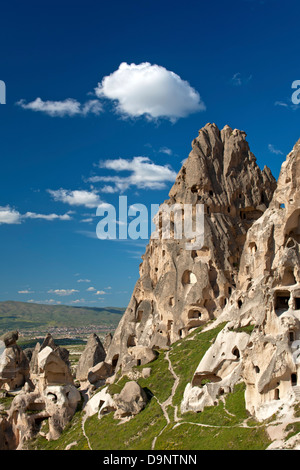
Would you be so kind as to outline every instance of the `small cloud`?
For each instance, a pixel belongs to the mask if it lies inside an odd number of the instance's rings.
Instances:
[[[276,106],[279,106],[288,108],[289,106],[288,104],[282,101],[277,101],[273,104]]]
[[[19,293],[17,294],[33,294],[34,292],[35,291],[27,290],[21,290],[17,292]]]
[[[268,146],[269,151],[274,154],[279,155],[283,155],[283,152],[280,150],[275,148],[274,145],[270,144]]]
[[[243,78],[241,72],[240,74],[239,72],[234,74],[230,81],[232,85],[237,86],[239,86],[238,87],[246,84],[250,81],[252,80],[252,75],[249,76],[245,78]]]
[[[91,286],[92,287],[87,288],[86,290],[90,292],[96,291],[96,289],[95,288]]]
[[[41,219],[50,221],[57,220],[71,220],[70,213],[62,214],[64,215],[59,215],[54,213],[50,214],[41,214],[30,212],[28,212],[22,216],[22,218],[37,219]]]
[[[0,224],[20,224],[21,222],[21,214],[17,211],[14,209],[10,208],[10,206],[6,206],[4,207],[0,207]]]
[[[120,158],[112,160],[107,160],[99,162],[99,167],[117,172],[130,172],[129,176],[121,176],[117,175],[107,176],[92,176],[88,181],[92,183],[103,182],[113,183],[114,192],[123,192],[133,186],[137,187],[139,189],[145,189],[158,190],[166,188],[166,182],[174,182],[177,175],[175,171],[168,165],[158,165],[154,163],[147,157],[142,156],[138,156],[130,160]]]
[[[90,100],[82,104],[76,100],[69,98],[62,101],[44,101],[38,97],[33,101],[28,103],[23,99],[17,102],[16,104],[24,109],[44,113],[52,117],[63,117],[67,116],[72,117],[77,115],[85,116],[89,114],[93,114],[97,115],[101,113],[103,109],[102,105],[99,100]]]
[[[86,302],[85,299],[75,299],[77,300],[73,300],[69,303],[74,304],[81,304]]]
[[[99,290],[95,292],[95,295],[105,295],[106,293],[106,292],[102,290]]]
[[[170,156],[173,154],[173,151],[167,147],[161,147],[159,150],[160,153],[162,153],[166,154]]]
[[[95,191],[77,190],[67,190],[62,188],[58,190],[54,190],[48,189],[47,192],[52,196],[55,201],[62,202],[68,204],[72,206],[83,206],[89,208],[96,208],[101,202],[99,196]]]
[[[54,290],[52,289],[48,291],[48,293],[52,293],[56,295],[63,296],[68,296],[73,294],[74,293],[79,292],[78,290],[74,289],[56,289]]]
[[[92,281],[88,279],[78,279],[77,282],[80,283],[89,283]]]
[[[68,221],[72,219],[70,216],[70,212],[61,215],[52,213],[53,214],[41,214],[33,212],[27,212],[24,214],[22,214],[18,211],[14,209],[9,206],[0,207],[0,224],[19,224],[26,219],[41,219],[49,221],[58,220]]]

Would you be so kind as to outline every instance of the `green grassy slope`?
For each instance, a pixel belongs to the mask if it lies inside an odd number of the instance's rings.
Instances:
[[[44,305],[31,303],[10,301],[0,302],[0,333],[7,331],[16,329],[20,330],[45,328],[50,327],[76,327],[85,326],[89,324],[100,324],[104,326],[109,326],[116,327],[120,320],[121,316],[125,310],[124,308],[105,307],[101,308],[76,307],[61,305]]]
[[[258,423],[249,417],[245,407],[244,392],[245,388],[243,383],[238,384],[233,392],[215,406],[207,408],[201,413],[192,413],[180,414],[180,404],[186,384],[191,381],[194,372],[199,362],[224,325],[220,326],[210,331],[201,332],[201,328],[174,344],[169,352],[161,351],[157,359],[153,363],[135,368],[139,372],[145,367],[151,367],[151,377],[138,379],[139,384],[143,387],[150,399],[145,409],[135,417],[125,422],[113,419],[113,412],[100,419],[95,415],[87,419],[84,426],[85,433],[89,441],[89,446],[82,429],[82,411],[78,411],[70,424],[57,441],[48,442],[42,436],[28,444],[30,449],[65,449],[71,442],[73,450],[84,450],[90,447],[94,450],[198,450],[210,449],[255,450],[265,449],[270,443],[263,423]],[[119,393],[126,381],[130,380],[127,376],[123,376],[115,383],[108,387],[111,394]],[[164,403],[170,396],[176,379],[169,369],[168,355],[176,376],[180,379],[170,404],[164,408]]]

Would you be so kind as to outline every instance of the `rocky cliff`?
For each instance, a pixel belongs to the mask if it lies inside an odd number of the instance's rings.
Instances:
[[[153,349],[168,347],[175,341],[186,336],[191,330],[217,318],[222,312],[236,288],[238,281],[240,262],[248,231],[255,221],[263,215],[269,205],[277,184],[268,168],[260,170],[246,140],[246,133],[226,126],[220,131],[215,124],[207,124],[192,142],[192,151],[181,169],[169,194],[170,198],[164,204],[168,206],[191,204],[193,208],[200,204],[204,204],[204,243],[201,249],[186,250],[187,237],[164,239],[159,219],[156,220],[159,238],[150,240],[140,266],[140,277],[135,287],[128,307],[116,331],[108,352],[106,360],[115,369],[126,369],[149,361]]]

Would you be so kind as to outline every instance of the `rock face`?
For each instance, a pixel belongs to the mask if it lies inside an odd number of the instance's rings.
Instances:
[[[139,384],[134,381],[131,381],[126,383],[122,390],[120,394],[114,395],[114,399],[117,409],[115,416],[116,418],[129,416],[133,416],[139,413],[146,405],[148,400],[146,394]]]
[[[100,340],[96,334],[91,334],[87,342],[85,349],[82,354],[79,361],[77,368],[76,374],[76,378],[80,381],[87,381],[88,377],[89,370],[105,359],[106,354],[103,346]]]
[[[18,332],[10,332],[3,336],[3,341],[6,347],[1,356],[1,376],[0,387],[14,392],[15,397],[8,412],[0,421],[0,449],[20,449],[25,441],[36,435],[41,429],[42,423],[48,422],[47,439],[57,439],[66,425],[71,419],[81,398],[79,391],[74,386],[68,358],[69,354],[66,349],[57,347],[51,335],[47,335],[42,345],[38,344],[31,354],[30,368],[27,357],[16,343],[18,336]]]
[[[277,188],[269,207],[248,231],[241,259],[236,289],[217,322],[230,321],[233,328],[243,327],[250,324],[255,328],[249,338],[247,348],[241,351],[239,360],[240,366],[239,378],[246,383],[246,405],[248,410],[259,419],[265,419],[277,412],[282,406],[292,404],[300,398],[299,364],[300,314],[300,254],[299,250],[300,236],[300,140],[282,165]],[[190,387],[190,391],[186,390],[184,407],[188,410],[196,391]],[[194,400],[193,409],[201,408],[201,400]],[[221,349],[216,352],[216,360],[222,362]],[[231,342],[229,335],[224,332],[224,342]],[[202,394],[209,392],[202,390]]]
[[[1,338],[5,345],[5,348],[0,357],[0,388],[4,388],[7,390],[13,390],[17,388],[22,387],[29,378],[29,363],[26,356],[16,342],[18,338],[18,332],[14,331],[6,334]]]
[[[191,204],[194,212],[197,205],[204,204],[204,243],[201,249],[186,250],[186,242],[192,242],[191,238],[167,239],[162,236],[165,229],[157,215],[156,225],[159,238],[151,239],[140,267],[140,277],[136,284],[129,305],[114,335],[107,353],[106,362],[111,364],[113,370],[124,369],[146,362],[145,357],[151,356],[148,351],[167,347],[175,341],[185,336],[193,329],[217,318],[223,310],[236,287],[240,261],[248,230],[265,212],[272,198],[276,183],[268,167],[260,170],[246,140],[246,133],[226,126],[221,132],[215,124],[207,124],[192,143],[192,151],[181,169],[169,194],[170,199],[164,203],[169,209],[175,204]],[[171,217],[171,236],[174,224]]]

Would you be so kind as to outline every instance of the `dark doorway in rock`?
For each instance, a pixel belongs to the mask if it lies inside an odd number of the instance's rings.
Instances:
[[[292,375],[291,373],[291,382],[292,386],[296,386],[297,384],[297,374],[293,373]]]
[[[277,292],[275,296],[275,310],[278,311],[285,311],[289,309],[290,292],[288,291],[279,291],[281,292]]]
[[[280,398],[280,393],[278,387],[276,390],[275,388],[274,394],[274,398],[275,400],[279,400]]]

